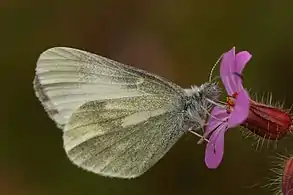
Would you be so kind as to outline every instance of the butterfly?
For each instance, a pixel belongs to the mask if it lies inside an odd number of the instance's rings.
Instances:
[[[33,83],[35,93],[48,115],[63,132],[63,144],[66,153],[72,163],[88,171],[104,176],[122,178],[135,178],[146,172],[163,157],[185,132],[192,132],[196,134],[195,130],[203,126],[207,115],[207,111],[212,105],[212,101],[219,99],[220,91],[216,83],[208,82],[201,85],[185,89],[161,77],[143,70],[126,65],[95,54],[77,49],[65,47],[53,47],[41,53],[37,62],[36,71]]]

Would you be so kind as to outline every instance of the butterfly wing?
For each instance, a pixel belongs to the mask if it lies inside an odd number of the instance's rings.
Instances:
[[[175,111],[169,107],[161,104],[161,99],[157,97],[142,96],[136,97],[97,101],[93,101],[86,103],[74,112],[64,130],[64,147],[67,154],[72,162],[82,168],[104,176],[127,178],[133,178],[141,175],[162,158],[181,136],[184,132],[183,123],[183,114]]]
[[[139,69],[119,63],[101,56],[84,51],[76,49],[64,47],[56,47],[47,50],[42,53],[37,61],[36,74],[34,81],[34,87],[36,95],[39,99],[50,117],[62,129],[67,122],[73,111],[86,102],[94,100],[112,99],[124,97],[129,97],[140,96],[144,94],[156,94],[161,96],[169,103],[174,101],[174,99],[184,95],[182,90],[179,86],[167,81],[160,77]]]
[[[73,163],[87,170],[106,176],[129,178],[137,177],[146,171],[160,159],[183,134],[183,117],[182,113],[185,93],[182,88],[157,76],[142,70],[131,67],[91,53],[71,48],[57,47],[48,50],[42,53],[37,63],[36,74],[34,81],[35,92],[48,114],[64,132],[63,138],[65,151]]]

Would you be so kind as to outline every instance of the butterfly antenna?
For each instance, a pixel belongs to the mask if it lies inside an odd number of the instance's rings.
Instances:
[[[213,80],[212,77],[214,71],[217,65],[222,58],[223,57],[223,53],[220,57],[219,59],[218,57],[218,59],[214,65],[213,66],[210,72],[209,77],[209,82],[211,82]]]
[[[202,135],[202,138],[199,140],[198,140],[197,144],[201,144],[205,141],[210,142],[208,141],[210,140],[207,141],[207,139],[205,135]],[[203,133],[204,131],[204,127],[202,127]]]
[[[212,82],[220,80],[220,76],[215,76],[214,79],[213,77],[211,81],[208,82]]]

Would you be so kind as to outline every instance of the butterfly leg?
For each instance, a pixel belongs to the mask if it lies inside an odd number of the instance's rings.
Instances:
[[[196,132],[193,128],[194,127],[190,127],[188,131],[194,135],[200,138],[200,140],[196,143],[198,144],[202,144],[204,141],[209,142],[209,140],[202,135]]]

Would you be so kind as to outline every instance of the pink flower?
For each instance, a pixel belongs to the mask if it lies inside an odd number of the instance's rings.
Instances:
[[[220,76],[223,83],[228,94],[226,107],[215,106],[212,111],[207,123],[204,135],[205,138],[210,135],[209,140],[206,147],[205,160],[207,167],[212,168],[217,168],[221,162],[223,157],[224,151],[224,135],[227,130],[243,123],[247,118],[249,114],[250,100],[248,93],[242,86],[242,81],[241,74],[245,66],[252,57],[250,53],[246,51],[239,52],[235,56],[235,46],[232,49],[224,54],[221,61],[220,68]]]

